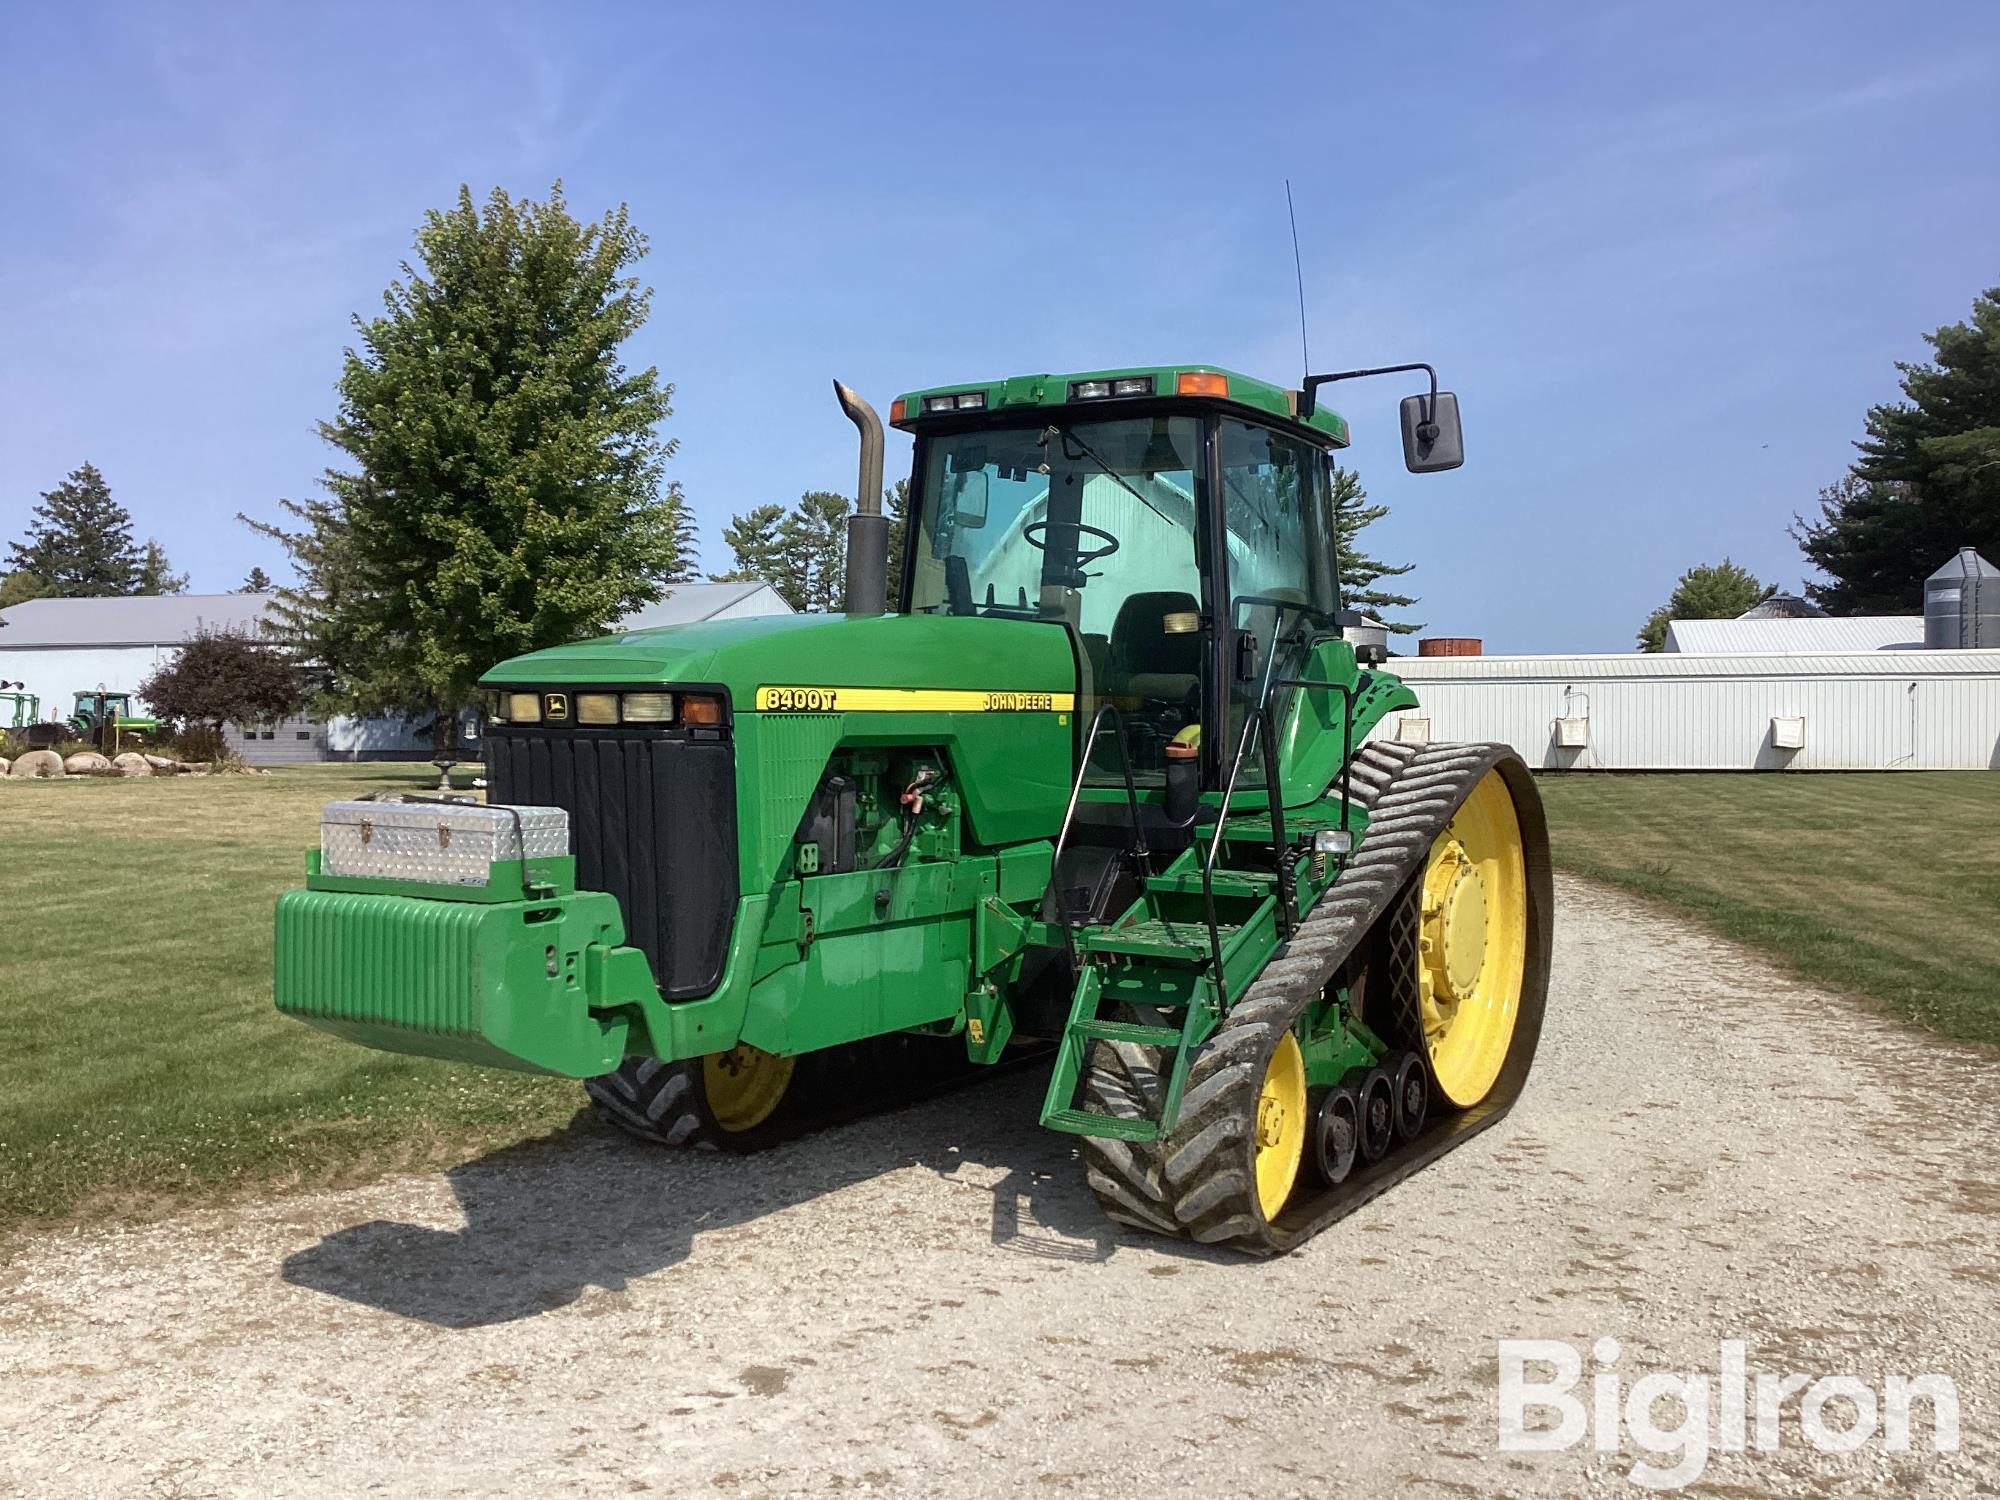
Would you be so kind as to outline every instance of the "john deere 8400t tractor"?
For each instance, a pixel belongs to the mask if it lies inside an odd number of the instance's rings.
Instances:
[[[920,391],[894,401],[890,420],[915,438],[899,611],[884,613],[887,521],[879,512],[883,427],[865,401],[836,387],[862,438],[861,511],[850,524],[846,614],[726,620],[643,631],[529,654],[493,668],[486,745],[491,806],[407,800],[330,806],[307,881],[278,905],[277,1004],[296,1017],[371,1046],[575,1076],[617,1125],[670,1144],[752,1149],[864,1104],[886,1058],[929,1069],[998,1063],[1040,1043],[1053,1062],[1041,1123],[1078,1137],[1086,1180],[1110,1216],[1135,1227],[1263,1252],[1285,1249],[1499,1115],[1522,1087],[1538,1038],[1550,954],[1550,886],[1541,806],[1523,763],[1502,745],[1405,744],[1375,732],[1416,696],[1383,666],[1379,632],[1341,606],[1327,468],[1349,427],[1316,399],[1323,375],[1292,391],[1208,366],[1029,376]],[[1460,462],[1457,404],[1434,380],[1402,404],[1406,462],[1419,472]]]

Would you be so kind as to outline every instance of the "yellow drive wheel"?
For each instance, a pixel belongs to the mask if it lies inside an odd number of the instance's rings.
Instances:
[[[731,1134],[749,1131],[768,1120],[783,1101],[796,1069],[796,1058],[767,1053],[742,1042],[729,1051],[703,1058],[702,1077],[706,1101],[717,1128]]]
[[[1259,1204],[1267,1220],[1275,1217],[1289,1198],[1299,1173],[1306,1133],[1308,1103],[1305,1071],[1301,1049],[1295,1036],[1289,1030],[1282,1034],[1269,1059],[1256,1104],[1254,1166]]]
[[[1441,1093],[1455,1106],[1477,1105],[1493,1088],[1508,1054],[1521,1001],[1528,937],[1528,900],[1525,861],[1520,823],[1507,784],[1497,771],[1486,773],[1432,845],[1423,877],[1419,934],[1419,1002],[1427,1053]]]

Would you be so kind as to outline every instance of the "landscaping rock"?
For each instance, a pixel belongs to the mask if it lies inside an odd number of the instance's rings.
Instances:
[[[154,768],[147,756],[141,753],[128,751],[120,754],[114,758],[112,764],[125,777],[151,777],[154,773]]]
[[[169,757],[149,753],[145,753],[142,758],[155,770],[171,773],[176,769],[177,763]]]
[[[63,769],[70,774],[98,774],[110,771],[113,767],[110,759],[95,751],[80,751],[71,754],[63,762]]]
[[[8,757],[0,756],[0,776],[5,776],[8,772],[11,762]]]
[[[8,771],[9,777],[17,779],[42,779],[59,778],[65,775],[64,762],[53,750],[35,750],[27,753],[12,761]]]

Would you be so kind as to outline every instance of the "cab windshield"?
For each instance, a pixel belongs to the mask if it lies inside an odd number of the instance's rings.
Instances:
[[[1145,416],[1103,420],[1068,420],[939,436],[929,439],[916,524],[909,608],[914,612],[1038,619],[1066,624],[1078,636],[1084,669],[1078,707],[1086,724],[1104,701],[1120,707],[1140,779],[1159,780],[1167,742],[1200,719],[1203,698],[1202,587],[1197,551],[1203,423],[1194,416]],[[1116,775],[1116,753],[1100,750],[1097,760]]]

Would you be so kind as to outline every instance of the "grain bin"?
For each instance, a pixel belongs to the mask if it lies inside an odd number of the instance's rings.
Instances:
[[[1924,592],[1925,646],[1929,649],[2000,648],[2000,571],[1969,546],[1927,578]]]

